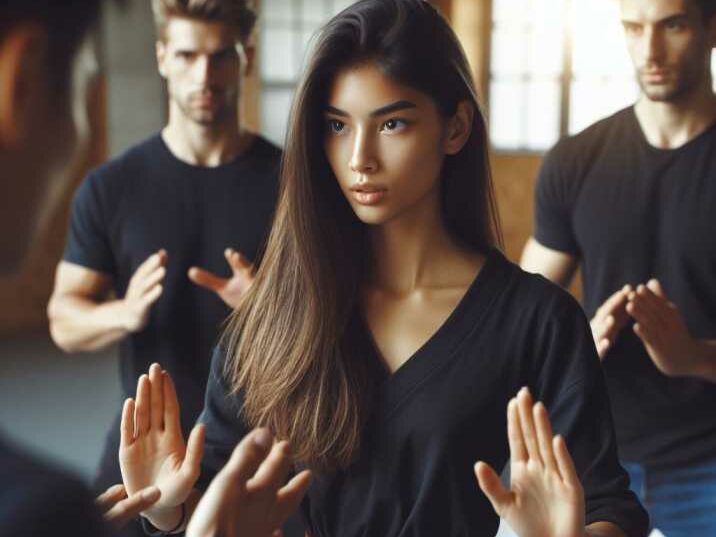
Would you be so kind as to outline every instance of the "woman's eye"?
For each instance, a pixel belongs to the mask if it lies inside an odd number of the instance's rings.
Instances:
[[[382,130],[390,132],[399,130],[408,125],[405,121],[398,119],[392,118],[388,120],[383,124]]]
[[[328,123],[328,129],[330,133],[337,133],[335,134],[341,133],[344,129],[346,124],[341,121],[337,120],[329,120]]]

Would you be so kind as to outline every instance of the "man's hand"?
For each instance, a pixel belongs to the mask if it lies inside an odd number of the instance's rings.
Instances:
[[[291,462],[287,442],[272,444],[273,440],[268,430],[259,428],[246,436],[235,449],[229,461],[213,480],[194,511],[186,532],[187,537],[233,537],[238,535],[249,537],[267,537],[280,534],[281,526],[299,504],[311,481],[310,471],[304,471],[295,476],[286,484],[286,479],[291,467]]]
[[[639,285],[635,292],[630,292],[627,312],[636,320],[634,331],[641,340],[655,365],[663,373],[670,376],[697,375],[700,367],[699,354],[697,341],[691,336],[676,305],[669,301],[658,280],[652,279],[645,285]]]
[[[95,501],[98,507],[103,514],[106,521],[116,530],[121,529],[125,524],[155,503],[160,497],[160,491],[155,487],[148,487],[128,497],[125,488],[122,484],[118,484],[109,488],[102,494],[97,497]]]
[[[196,267],[191,267],[188,272],[189,279],[194,283],[216,293],[230,308],[236,309],[243,294],[253,281],[254,277],[253,270],[254,266],[238,252],[228,247],[224,253],[226,259],[232,271],[232,276],[229,278],[222,278],[204,269]]]
[[[622,328],[624,327],[629,319],[626,309],[629,294],[633,291],[629,285],[625,285],[624,287],[613,294],[599,307],[591,321],[590,325],[595,344],[598,352],[599,358],[603,360],[613,344]]]
[[[585,533],[585,505],[583,489],[562,436],[553,436],[550,422],[545,407],[540,403],[534,404],[528,390],[524,388],[508,403],[508,435],[511,457],[511,490],[505,489],[495,471],[487,463],[479,462],[475,465],[475,471],[480,487],[487,497],[498,515],[503,518],[520,537],[583,537]]]
[[[143,329],[148,321],[151,307],[158,299],[162,293],[162,287],[161,283],[166,274],[167,252],[162,249],[148,257],[137,269],[131,278],[123,300],[124,322],[125,328],[130,332],[137,332]]]
[[[143,375],[139,378],[136,400],[128,399],[125,403],[122,414],[119,459],[124,484],[129,494],[149,486],[156,486],[161,492],[161,498],[150,508],[142,512],[155,527],[167,531],[176,527],[181,516],[181,506],[187,499],[200,474],[200,463],[203,451],[203,426],[199,425],[194,428],[185,447],[180,425],[179,404],[172,379],[157,363],[150,366],[149,375]]]

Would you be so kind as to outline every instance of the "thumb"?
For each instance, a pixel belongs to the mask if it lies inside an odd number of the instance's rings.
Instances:
[[[487,497],[496,513],[501,516],[513,501],[513,494],[502,485],[499,477],[493,469],[486,463],[480,461],[474,466],[474,471],[481,489]]]
[[[188,276],[191,281],[197,285],[218,293],[226,286],[226,280],[204,269],[196,267],[191,267],[188,272]]]

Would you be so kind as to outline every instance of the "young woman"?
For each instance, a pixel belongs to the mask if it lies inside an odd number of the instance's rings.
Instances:
[[[578,305],[559,289],[509,263],[496,248],[498,232],[487,154],[487,136],[466,59],[452,30],[428,2],[417,0],[362,0],[335,17],[320,33],[294,102],[282,169],[282,194],[263,262],[213,359],[204,412],[185,452],[181,435],[166,433],[160,422],[134,430],[134,402],[125,405],[122,468],[128,490],[154,483],[163,491],[159,503],[145,515],[165,531],[179,526],[210,478],[223,466],[237,442],[254,426],[264,426],[291,443],[297,468],[310,468],[314,479],[301,508],[310,536],[486,536],[495,534],[500,513],[521,536],[643,535],[647,517],[628,487],[627,476],[618,464],[609,406],[589,327]],[[167,378],[156,365],[139,383],[136,415],[143,419],[177,403],[170,390],[162,397]],[[304,471],[274,496],[276,506],[266,509],[264,530],[277,529],[282,499],[308,482]],[[493,468],[499,470],[511,459],[511,490],[503,489]],[[206,445],[198,481],[200,451],[204,433]],[[560,436],[553,437],[545,405]]]

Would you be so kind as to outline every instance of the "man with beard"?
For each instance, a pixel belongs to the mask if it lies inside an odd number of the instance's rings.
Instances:
[[[608,382],[621,456],[632,477],[632,484],[650,513],[653,525],[669,536],[716,535],[716,249],[714,218],[716,211],[716,101],[711,73],[711,54],[716,42],[716,4],[711,0],[619,0],[627,44],[643,94],[636,104],[558,143],[545,158],[538,180],[535,205],[535,230],[522,255],[522,268],[539,273],[567,287],[578,265],[582,267],[585,309],[590,317],[593,334]]]
[[[263,139],[243,129],[237,110],[242,78],[252,67],[254,50],[249,41],[256,16],[247,0],[152,0],[158,37],[156,51],[159,72],[166,81],[169,101],[168,125],[159,133],[91,172],[75,194],[64,256],[57,269],[54,292],[48,308],[52,338],[66,352],[95,350],[119,341],[122,386],[127,398],[133,394],[138,377],[155,361],[174,378],[181,403],[181,426],[186,436],[202,408],[212,348],[217,343],[221,325],[251,279],[251,260],[255,259],[266,236],[276,198],[280,151]],[[121,479],[118,465],[119,415],[107,440],[96,489],[100,490]],[[219,277],[229,263],[230,275]]]

